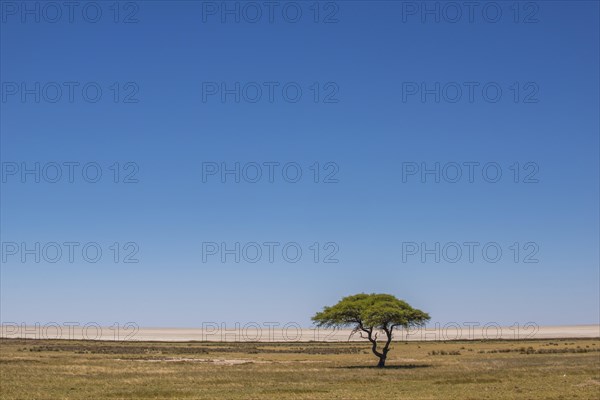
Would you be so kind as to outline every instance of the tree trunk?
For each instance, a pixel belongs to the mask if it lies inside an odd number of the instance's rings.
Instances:
[[[382,351],[382,352],[377,351],[377,336],[373,337],[372,332],[374,328],[365,328],[360,325],[360,329],[368,334],[368,339],[372,345],[372,351],[379,359],[377,366],[379,368],[384,368],[392,337],[393,326],[389,329],[385,327],[382,329],[386,332],[387,338],[386,343]]]
[[[379,362],[377,366],[377,367],[381,368],[385,367],[385,363],[392,339],[393,326],[389,329],[388,329],[384,327],[383,330],[385,331],[387,338],[384,348],[383,348],[381,353],[378,354],[379,358]]]

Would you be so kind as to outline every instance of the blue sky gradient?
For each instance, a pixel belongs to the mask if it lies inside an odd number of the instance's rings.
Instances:
[[[542,325],[599,323],[599,131],[599,3],[594,1],[499,2],[503,16],[493,24],[476,10],[473,23],[464,17],[455,23],[406,12],[424,2],[359,1],[321,2],[318,22],[314,23],[313,2],[295,2],[304,11],[299,22],[291,23],[276,12],[274,21],[249,22],[206,12],[222,2],[141,1],[126,9],[122,4],[117,24],[109,2],[99,2],[103,17],[93,24],[76,11],[72,23],[65,19],[52,23],[3,8],[1,28],[1,155],[4,173],[1,194],[1,320],[5,322],[93,321],[103,325],[132,321],[141,326],[194,327],[206,322],[295,321],[307,327],[314,312],[346,295],[362,292],[389,292],[430,313],[433,322],[534,323]],[[275,261],[240,262],[202,254],[205,242],[228,243],[296,242],[304,250],[301,260],[292,264],[276,253]],[[458,242],[498,243],[504,253],[497,263],[488,262],[477,252],[473,263],[463,257],[456,263],[403,255],[403,243],[428,244]],[[98,263],[63,258],[53,263],[7,254],[8,243],[98,242],[104,254]],[[261,163],[300,164],[303,177],[295,184],[280,175],[253,183],[210,175],[203,181],[203,163]],[[456,183],[411,174],[403,181],[403,164],[497,163],[503,172],[497,183],[486,182],[477,168],[472,184],[464,176]],[[64,177],[55,183],[10,173],[10,167],[37,164],[98,163],[103,173],[99,183],[86,182],[77,171],[72,184]],[[251,86],[238,103],[233,95],[209,94],[212,83],[234,86],[277,81],[272,103],[266,93],[255,103]],[[53,104],[52,84],[39,96],[22,94],[21,83],[32,89],[36,84],[78,82],[72,103],[66,94]],[[123,263],[124,249],[115,264],[109,245],[135,242],[137,263]],[[432,87],[449,85],[445,96],[409,94],[414,84]],[[85,99],[80,89],[90,81],[102,88],[102,98],[94,103]],[[529,250],[521,249],[516,263],[511,244],[536,246],[536,263],[522,262]],[[284,98],[280,88],[291,82],[303,92],[297,103]],[[497,103],[483,96],[480,88],[490,83],[503,90]],[[465,81],[477,84],[472,102],[466,92],[453,103],[456,84],[466,91]],[[329,241],[337,245],[336,263],[323,263]],[[316,241],[322,249],[317,263],[309,246]],[[337,165],[336,182],[321,182]],[[119,162],[119,183],[113,183],[113,163]],[[134,168],[138,183],[122,182]],[[319,162],[319,183],[314,183],[313,163]],[[519,163],[519,183],[514,183],[514,163]],[[534,182],[522,182],[535,167]],[[131,13],[137,22],[121,20]]]

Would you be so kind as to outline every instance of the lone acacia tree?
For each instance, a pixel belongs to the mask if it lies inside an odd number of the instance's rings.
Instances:
[[[380,359],[376,367],[384,367],[392,339],[394,328],[399,327],[409,328],[423,325],[431,319],[428,314],[412,307],[406,302],[388,294],[361,294],[345,297],[332,307],[324,307],[323,311],[319,312],[312,317],[313,322],[320,327],[333,327],[338,328],[353,327],[352,335],[358,332],[362,338],[366,338],[372,343],[372,352]],[[386,339],[382,349],[378,351],[378,335],[381,331],[386,334]]]

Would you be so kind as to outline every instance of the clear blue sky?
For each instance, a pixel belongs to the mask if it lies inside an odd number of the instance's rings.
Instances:
[[[98,2],[103,15],[93,24],[95,8],[73,9],[73,23],[65,7],[58,22],[54,9],[40,9],[40,20],[3,2],[1,29],[1,151],[3,178],[1,197],[1,320],[5,322],[96,322],[103,325],[132,321],[141,326],[194,327],[206,322],[293,321],[308,327],[310,315],[343,296],[360,292],[389,292],[432,314],[432,322],[587,324],[599,322],[599,7],[596,1],[498,2],[503,14],[494,24],[494,9],[475,8],[472,22],[463,7],[461,19],[452,24],[455,10],[443,9],[439,24],[432,15],[422,13],[423,2],[347,1],[320,5],[317,24],[312,2],[295,2],[282,17],[283,1],[274,11],[272,24],[263,5],[261,22],[248,22],[255,14],[240,2],[240,22],[211,8],[222,3],[143,1],[121,7],[117,24],[111,2]],[[255,263],[212,255],[209,243],[261,243],[263,257]],[[206,175],[212,165],[234,168],[236,162],[247,169],[238,184],[232,176]],[[96,264],[83,259],[81,249],[88,242],[98,243],[103,257]],[[282,257],[281,248],[291,241],[302,248],[302,258],[294,264]],[[487,163],[501,168],[502,178],[494,184],[483,179],[480,168]],[[502,249],[502,258],[494,263],[482,256],[481,248],[490,241]],[[282,165],[301,166],[302,178],[294,184],[281,177]],[[440,162],[440,183],[431,175],[407,175],[407,168],[432,168]],[[440,262],[410,246],[434,248],[440,242]],[[231,90],[240,82],[240,102],[230,93],[221,101],[221,83]],[[93,162],[85,177],[92,181],[98,164],[103,176],[94,184],[83,179],[81,167]],[[254,163],[262,164],[263,176],[256,184],[243,180],[254,175]],[[22,243],[33,249],[40,242],[40,262],[23,252]],[[431,93],[421,99],[421,84],[433,90],[440,82],[440,101]],[[51,242],[60,243],[63,253],[56,263],[47,262],[53,257]],[[33,168],[40,164],[40,183],[33,174],[20,175],[23,167]],[[280,242],[270,263],[264,242]],[[264,162],[279,162],[271,183]],[[79,242],[70,263],[64,242]],[[478,242],[471,263],[464,242]],[[453,184],[455,162],[462,166],[463,177]],[[449,262],[454,256],[456,241],[464,252],[457,262]],[[467,162],[479,162],[469,183]],[[122,262],[137,246],[136,263]],[[121,249],[116,264],[111,246],[116,241]],[[62,164],[62,177],[54,184],[55,167]],[[119,183],[114,183],[114,162],[119,162]],[[319,162],[319,184],[314,182],[314,162]],[[70,184],[66,163],[73,163],[74,175]],[[298,23],[290,22],[299,7],[303,13]],[[331,251],[338,263],[322,262]],[[253,258],[255,249],[246,245],[246,258]],[[321,248],[316,263],[313,242]],[[255,103],[257,84],[264,90]],[[92,103],[99,86],[103,97]],[[515,263],[514,242],[521,248]],[[299,86],[303,97],[292,101]],[[273,100],[269,99],[267,87],[273,85]],[[456,103],[456,86],[464,91]],[[287,180],[294,179],[294,169],[288,169]],[[467,86],[475,85],[471,102]],[[503,95],[494,103],[497,86]],[[520,172],[515,184],[515,162]]]

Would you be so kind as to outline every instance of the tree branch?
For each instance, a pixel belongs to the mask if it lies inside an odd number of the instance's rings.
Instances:
[[[383,325],[383,329],[386,334],[387,338],[385,345],[383,349],[383,354],[386,355],[389,350],[389,347],[391,343],[392,339],[393,330],[394,326],[393,325],[389,328]]]
[[[378,351],[377,350],[377,335],[376,333],[374,339],[372,333],[372,328],[367,329],[363,329],[367,332],[368,336],[368,340],[372,343],[372,351],[376,356],[380,358],[384,355]]]

